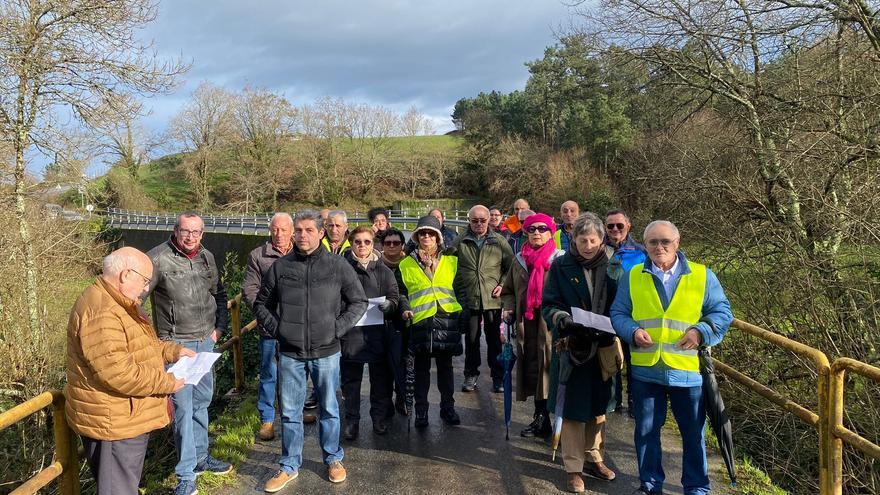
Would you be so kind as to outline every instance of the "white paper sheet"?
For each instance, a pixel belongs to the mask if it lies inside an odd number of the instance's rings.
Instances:
[[[572,306],[571,311],[572,318],[574,322],[609,333],[616,334],[611,324],[610,318],[577,308],[573,307]]]
[[[378,307],[378,305],[382,303],[386,300],[386,296],[368,299],[368,309],[355,326],[361,326],[380,325],[384,323],[384,315]]]
[[[206,352],[197,353],[195,357],[184,356],[167,370],[174,374],[177,379],[183,378],[186,384],[194,385],[199,383],[206,374],[211,372],[211,369],[214,363],[221,355],[220,353]]]

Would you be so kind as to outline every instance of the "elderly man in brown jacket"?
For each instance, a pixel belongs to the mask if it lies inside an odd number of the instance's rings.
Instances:
[[[67,338],[67,360],[66,413],[70,426],[81,436],[90,468],[97,482],[99,494],[137,494],[150,432],[168,425],[167,396],[184,387],[184,381],[165,371],[165,365],[176,361],[183,356],[195,356],[194,352],[175,343],[159,341],[148,317],[141,309],[141,300],[148,289],[153,270],[150,259],[143,253],[131,247],[123,247],[103,259],[103,274],[77,299],[69,318]]]

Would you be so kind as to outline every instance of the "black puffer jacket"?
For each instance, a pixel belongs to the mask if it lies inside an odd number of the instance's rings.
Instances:
[[[154,273],[151,284],[151,295],[153,319],[158,337],[162,340],[194,341],[203,340],[216,328],[222,332],[226,330],[229,321],[226,290],[220,281],[221,275],[212,253],[202,247],[191,260],[170,240],[153,248],[147,254],[151,259],[154,269]]]
[[[377,257],[364,268],[353,256],[353,252],[349,250],[343,256],[353,267],[368,299],[382,297],[391,302],[391,310],[386,316],[384,324],[378,325],[354,327],[341,338],[343,359],[356,362],[377,362],[387,358],[390,334],[393,330],[391,316],[396,313],[399,299],[398,288],[393,272]]]
[[[354,270],[342,257],[330,254],[321,247],[306,256],[295,247],[290,253],[276,261],[264,276],[261,288],[255,300],[253,309],[259,323],[268,333],[279,340],[280,351],[285,355],[298,359],[315,359],[329,356],[341,351],[340,338],[353,327],[367,309],[367,299]]]
[[[409,349],[415,353],[427,353],[431,355],[444,354],[460,355],[463,353],[462,336],[466,330],[469,314],[466,305],[462,305],[463,311],[451,314],[443,312],[440,308],[432,318],[428,318],[410,326]],[[400,313],[411,310],[408,298],[408,292],[399,268],[395,273],[400,295]],[[454,285],[456,301],[467,301],[464,284],[456,283]],[[417,255],[414,251],[409,256],[416,260],[421,268]],[[443,252],[443,256],[454,256],[451,251]]]

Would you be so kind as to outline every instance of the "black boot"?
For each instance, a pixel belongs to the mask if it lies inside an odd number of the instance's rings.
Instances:
[[[359,431],[359,423],[353,421],[346,424],[344,431],[344,438],[350,441],[354,440],[358,437]]]
[[[448,425],[460,425],[461,421],[459,416],[453,407],[449,407],[441,410],[440,416],[443,421]]]
[[[546,439],[550,437],[553,433],[552,424],[549,418],[549,415],[543,414],[541,416],[541,422],[534,436]]]
[[[520,432],[520,436],[528,438],[535,437],[547,437],[543,430],[545,423],[549,429],[550,425],[548,416],[543,413],[538,413],[534,415],[533,422]]]
[[[428,411],[415,411],[415,417],[414,426],[419,429],[427,427],[429,423],[428,420]]]

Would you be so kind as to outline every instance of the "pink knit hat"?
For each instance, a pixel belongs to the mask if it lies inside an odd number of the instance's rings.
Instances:
[[[555,222],[552,217],[546,214],[542,213],[537,213],[527,217],[524,221],[522,226],[523,230],[527,231],[530,226],[535,223],[545,223],[549,227],[551,234],[555,234],[556,230],[556,226]]]

